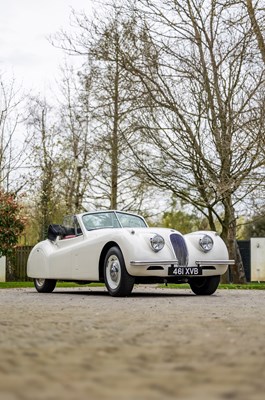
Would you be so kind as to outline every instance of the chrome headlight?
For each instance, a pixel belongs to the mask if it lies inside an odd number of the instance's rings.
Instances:
[[[208,235],[204,235],[199,241],[199,243],[201,247],[204,252],[209,252],[213,247],[213,239]]]
[[[163,237],[157,234],[158,235],[153,236],[150,240],[151,247],[154,252],[158,252],[158,251],[162,250],[165,244]]]

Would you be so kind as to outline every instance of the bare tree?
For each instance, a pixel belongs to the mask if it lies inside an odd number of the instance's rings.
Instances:
[[[62,98],[60,102],[60,116],[59,121],[61,130],[59,144],[59,152],[60,156],[57,162],[59,170],[60,180],[58,186],[61,196],[65,203],[67,212],[72,213],[79,212],[84,210],[84,203],[91,185],[91,181],[93,174],[93,164],[94,158],[92,141],[90,131],[90,121],[91,117],[90,104],[90,94],[89,79],[84,83],[76,73],[73,68],[66,65],[62,70],[63,77],[60,85],[61,89]]]
[[[127,141],[131,135],[133,122],[137,113],[138,99],[139,94],[133,81],[129,79],[128,73],[120,66],[120,48],[124,46],[126,31],[131,28],[132,20],[125,20],[121,17],[120,10],[113,7],[114,15],[110,17],[107,25],[96,27],[98,40],[90,47],[90,55],[93,59],[94,65],[97,71],[97,81],[95,84],[96,89],[94,98],[96,102],[94,117],[96,122],[97,146],[99,156],[102,160],[101,173],[97,179],[101,187],[107,196],[110,208],[115,209],[120,208],[135,207],[136,200],[135,195],[139,193],[142,186],[136,176],[135,172],[130,166],[131,159],[128,160]]]
[[[57,179],[60,179],[58,172],[59,170],[57,161],[58,159],[58,144],[59,130],[56,122],[52,116],[52,107],[48,105],[47,101],[38,97],[32,97],[29,102],[29,113],[27,121],[28,127],[32,134],[30,161],[30,170],[29,174],[31,178],[31,186],[33,189],[33,199],[34,215],[38,222],[39,230],[39,240],[46,238],[48,225],[53,222],[60,207],[63,203],[59,195]]]
[[[7,191],[11,190],[17,192],[25,185],[25,179],[20,179],[22,174],[20,169],[25,161],[25,150],[27,143],[22,133],[18,134],[19,124],[23,121],[22,114],[22,109],[23,97],[16,85],[14,78],[10,79],[4,74],[0,75],[0,187],[3,187]]]
[[[146,182],[139,179],[133,160],[129,157],[127,141],[135,141],[134,128],[139,110],[139,104],[138,99],[143,86],[139,80],[131,79],[131,75],[121,66],[120,48],[126,46],[126,42],[135,21],[132,15],[124,17],[121,13],[119,6],[108,7],[108,15],[103,18],[95,17],[91,20],[83,13],[79,14],[73,13],[73,17],[77,28],[75,36],[62,32],[57,39],[58,45],[71,54],[78,54],[84,56],[84,64],[80,72],[85,89],[89,81],[89,92],[92,115],[90,122],[90,128],[93,132],[94,151],[96,155],[92,184],[94,188],[94,201],[97,206],[115,209],[136,209],[142,206],[147,188]]]
[[[140,149],[132,149],[147,177],[157,185],[170,190],[180,199],[195,206],[208,219],[211,229],[217,230],[217,221],[221,226],[221,235],[228,246],[230,257],[237,259],[237,267],[234,273],[234,281],[245,281],[244,271],[236,250],[236,209],[242,202],[263,180],[264,159],[260,155],[264,132],[264,70],[258,61],[258,54],[254,52],[252,47],[253,39],[248,21],[238,29],[231,21],[232,10],[227,8],[227,4],[202,0],[173,1],[165,0],[156,1],[140,0],[139,18],[144,15],[147,31],[143,41],[136,36],[131,38],[134,48],[132,52],[123,53],[123,67],[134,76],[140,78],[152,98],[152,108],[156,112],[144,114],[137,128],[146,139],[146,145],[142,144]],[[244,13],[244,9],[237,7],[236,13]]]

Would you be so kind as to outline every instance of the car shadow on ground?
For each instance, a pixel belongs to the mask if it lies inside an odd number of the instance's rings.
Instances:
[[[59,288],[55,289],[53,293],[35,293],[41,295],[50,295],[54,296],[56,295],[60,296],[60,295],[91,296],[96,296],[105,297],[107,296],[111,298],[112,296],[105,290],[89,289],[91,290],[77,289],[68,289]],[[127,297],[134,298],[141,298],[145,297],[149,298],[154,297],[194,297],[195,295],[191,292],[187,293],[187,291],[179,292],[181,291],[176,292],[172,290],[172,293],[159,291],[158,293],[154,288],[154,291],[147,292],[141,291],[133,292]]]

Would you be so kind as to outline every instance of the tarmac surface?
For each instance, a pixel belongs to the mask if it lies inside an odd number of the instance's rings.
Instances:
[[[57,288],[52,294],[39,294],[33,289],[0,289],[0,400],[71,400],[82,399],[119,400],[216,399],[255,400],[264,399],[265,393],[265,292],[252,290],[219,290],[212,296],[196,296],[188,289],[159,289],[154,286],[136,286],[129,298],[111,298],[104,288],[77,287],[68,289]]]

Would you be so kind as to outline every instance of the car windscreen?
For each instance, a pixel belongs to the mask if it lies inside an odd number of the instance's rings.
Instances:
[[[119,228],[121,227],[115,213],[111,212],[103,212],[101,213],[95,213],[87,214],[83,215],[82,219],[86,229],[89,230],[101,229],[108,228]]]
[[[147,227],[146,223],[145,223],[144,219],[139,216],[125,213],[117,212],[117,216],[122,227],[136,228],[140,228]]]
[[[109,228],[122,228],[120,227],[127,228],[125,227],[132,228],[142,228],[147,226],[144,220],[140,217],[136,215],[119,212],[102,212],[98,213],[92,213],[83,215],[82,219],[86,229],[91,230]]]

